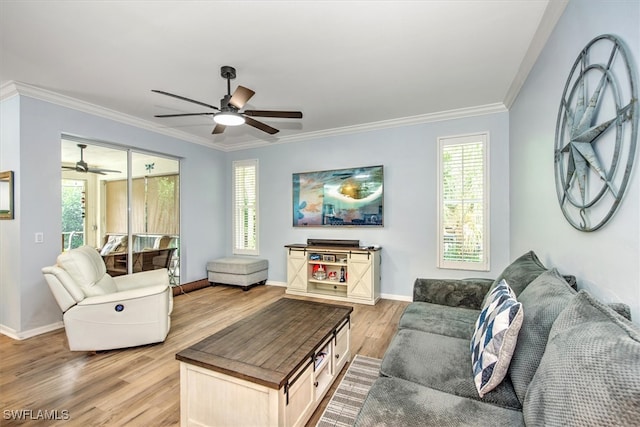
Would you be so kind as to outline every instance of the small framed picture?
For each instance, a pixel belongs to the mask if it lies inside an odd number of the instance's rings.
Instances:
[[[336,256],[332,254],[323,254],[322,257],[322,261],[329,262],[335,262],[336,260]]]

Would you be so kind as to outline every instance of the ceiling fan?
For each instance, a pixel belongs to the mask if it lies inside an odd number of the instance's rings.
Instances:
[[[122,171],[106,169],[98,168],[90,168],[83,158],[83,152],[87,145],[85,144],[76,144],[80,149],[80,159],[75,166],[62,166],[62,169],[71,170],[82,173],[92,173],[104,175],[108,172],[115,173],[119,173]]]
[[[154,115],[159,118],[206,115],[212,115],[213,119],[216,124],[211,134],[222,134],[227,126],[234,126],[246,124],[272,135],[280,131],[260,121],[255,120],[250,116],[257,117],[288,118],[300,119],[304,116],[301,111],[285,111],[251,110],[240,111],[246,103],[256,92],[243,86],[238,86],[232,95],[230,88],[230,81],[236,78],[236,69],[230,66],[221,66],[221,76],[227,80],[227,93],[220,101],[220,107],[218,107],[171,93],[159,90],[151,90],[154,92],[165,95],[210,108],[218,112],[210,112]]]

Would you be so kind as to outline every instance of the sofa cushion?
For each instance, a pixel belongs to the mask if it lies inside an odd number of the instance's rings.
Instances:
[[[398,378],[383,378],[375,380],[355,421],[355,426],[365,427],[378,426],[423,426],[427,425],[442,426],[496,426],[515,427],[524,425],[522,414],[520,411],[503,408],[476,400],[456,396]]]
[[[547,270],[533,251],[529,251],[518,258],[509,265],[505,269],[495,280],[491,288],[485,297],[482,306],[485,304],[490,291],[494,288],[503,280],[507,282],[513,291],[516,297],[537,277]]]
[[[482,307],[482,303],[486,294],[493,283],[492,279],[479,278],[465,279],[433,279],[417,278],[414,283],[413,290],[413,301],[425,302],[454,307],[464,307],[478,310]]]
[[[559,315],[551,329],[545,353],[528,389],[523,406],[523,413],[526,423],[532,425],[636,425],[640,419],[640,328],[628,321],[605,305],[597,301],[584,290],[579,292]]]
[[[523,317],[522,305],[516,300],[513,291],[503,279],[498,286],[491,292],[487,301],[481,312],[475,325],[475,329],[470,345],[474,381],[480,397],[484,396],[487,392],[495,388],[504,378],[507,372],[512,355],[515,348]]]
[[[523,305],[524,317],[518,339],[508,372],[519,400],[523,402],[528,387],[537,369],[545,349],[551,328],[557,317],[566,307],[576,293],[555,268],[539,275],[519,296],[518,301]]]
[[[517,410],[521,409],[521,405],[508,378],[500,384],[493,390],[480,399],[474,383],[470,360],[469,340],[444,336],[436,334],[407,329],[400,329],[392,340],[383,358],[380,370],[382,376],[401,378],[413,382],[447,393],[476,400],[480,400],[503,407]]]
[[[460,307],[452,307],[424,302],[413,302],[406,307],[399,321],[399,329],[412,329],[469,340],[473,334],[474,326],[480,312],[479,310]]]
[[[624,303],[607,303],[607,306],[623,317],[628,320],[632,320],[631,317],[630,309],[629,305],[628,305]]]

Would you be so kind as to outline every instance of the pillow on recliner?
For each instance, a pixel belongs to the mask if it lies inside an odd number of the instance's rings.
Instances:
[[[117,245],[116,241],[110,239],[102,248],[100,251],[100,255],[102,256],[107,255],[112,252]]]

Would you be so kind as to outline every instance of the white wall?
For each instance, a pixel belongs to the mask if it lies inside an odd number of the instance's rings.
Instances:
[[[61,193],[60,142],[62,133],[66,133],[181,157],[181,280],[186,283],[206,277],[206,262],[212,258],[223,255],[223,243],[225,212],[223,205],[226,165],[224,153],[201,146],[25,96],[16,96],[2,102],[2,167],[16,171],[16,221],[0,221],[2,233],[0,260],[3,266],[0,328],[10,335],[21,336],[61,321],[61,314],[41,273],[41,267],[54,264],[60,250],[61,218]],[[37,245],[34,241],[34,232],[44,232],[44,243]],[[5,160],[5,150],[19,150],[19,155],[13,154]],[[5,273],[5,264],[10,264],[10,274]],[[20,129],[16,133],[16,121]],[[5,130],[7,122],[11,129]]]
[[[556,198],[553,157],[556,117],[565,82],[575,59],[586,44],[596,36],[606,33],[617,35],[627,44],[637,71],[639,65],[640,39],[640,1],[621,1],[571,0],[510,111],[511,254],[515,255],[529,248],[535,249],[547,266],[555,266],[563,273],[576,275],[580,288],[586,289],[605,302],[620,301],[631,305],[633,321],[640,322],[640,179],[637,150],[635,164],[626,196],[612,220],[600,230],[589,233],[575,230],[564,218]]]
[[[330,137],[304,142],[275,145],[264,148],[229,153],[227,178],[231,177],[231,160],[259,158],[259,193],[260,257],[269,259],[269,280],[286,283],[286,259],[285,244],[304,243],[309,238],[358,239],[363,244],[378,244],[382,246],[381,291],[384,295],[411,298],[413,281],[418,277],[495,277],[510,261],[509,251],[508,114],[504,112],[481,116]],[[436,171],[437,137],[463,134],[490,131],[491,195],[491,272],[441,270],[436,267],[437,247],[437,192]],[[371,229],[349,228],[293,228],[292,223],[292,173],[374,165],[384,165],[384,227]],[[227,229],[227,252],[231,252],[230,225]],[[231,224],[229,207],[227,224]],[[227,189],[232,188],[229,180]]]

